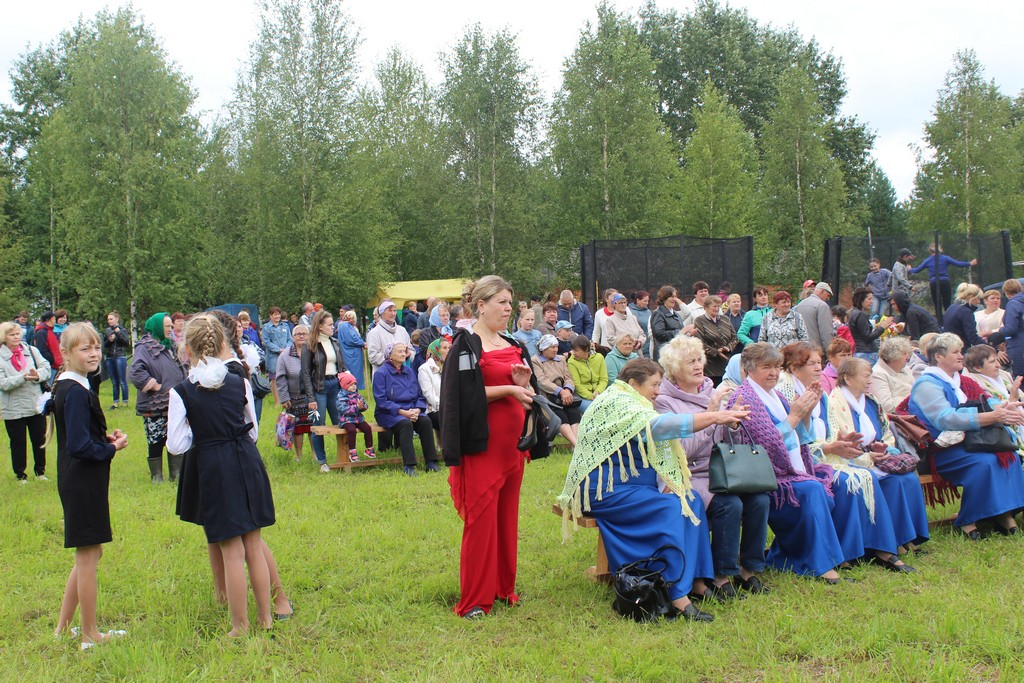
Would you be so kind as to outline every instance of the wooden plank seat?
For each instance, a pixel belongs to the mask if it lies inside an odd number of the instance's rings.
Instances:
[[[592,517],[586,516],[582,516],[576,520],[577,525],[584,528],[590,528],[597,529],[597,539],[596,564],[587,568],[584,573],[587,578],[596,583],[611,583],[612,576],[609,570],[607,557],[602,536],[596,520]],[[552,512],[560,518],[564,515],[561,507],[557,505],[552,505]]]
[[[347,449],[342,447],[341,437],[346,436],[346,432],[343,428],[336,425],[315,425],[310,428],[313,433],[322,436],[334,435],[339,438],[338,462],[328,465],[332,470],[337,469],[347,471],[353,468],[367,467],[385,464],[402,464],[403,461],[401,457],[384,458],[379,456],[375,459],[368,459],[362,458],[357,462],[350,462]],[[375,434],[390,431],[374,423],[368,423]]]

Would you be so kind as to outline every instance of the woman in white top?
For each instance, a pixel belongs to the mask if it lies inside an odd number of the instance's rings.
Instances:
[[[1002,299],[1002,295],[999,288],[993,288],[986,291],[982,300],[985,308],[975,312],[975,318],[977,322],[979,336],[985,339],[993,332],[998,331],[1001,327],[1005,311],[1000,306]]]
[[[898,405],[910,396],[915,377],[909,366],[909,362],[914,351],[907,337],[897,336],[882,340],[879,351],[879,358],[872,370],[870,388],[870,392],[884,413],[895,413]]]
[[[440,431],[439,403],[440,396],[441,373],[451,344],[447,339],[439,338],[430,343],[426,351],[427,361],[418,369],[418,382],[427,404],[427,415],[431,418],[435,431]]]

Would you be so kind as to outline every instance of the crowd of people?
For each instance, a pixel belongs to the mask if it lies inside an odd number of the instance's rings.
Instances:
[[[205,528],[215,593],[229,608],[233,636],[249,629],[244,610],[246,566],[263,628],[292,613],[270,550],[258,533],[276,519],[270,483],[255,445],[264,398],[270,396],[288,417],[297,460],[307,433],[320,471],[329,472],[324,438],[311,430],[329,420],[339,428],[338,452],[354,462],[397,447],[406,474],[415,476],[419,456],[427,473],[447,468],[453,503],[464,523],[458,615],[481,618],[499,601],[515,606],[519,492],[526,462],[549,454],[548,438],[524,440],[539,404],[546,406],[573,453],[559,501],[567,530],[584,513],[597,519],[612,571],[670,545],[682,552],[666,556],[667,574],[683,578],[670,592],[677,614],[690,621],[713,621],[705,606],[771,590],[761,579],[766,567],[840,584],[844,568],[866,561],[898,574],[917,571],[907,562],[930,537],[917,460],[927,454],[937,478],[963,490],[956,528],[967,540],[1018,533],[1014,515],[1024,508],[1024,472],[1017,452],[1024,426],[1020,375],[1024,374],[1024,299],[1016,279],[988,291],[962,283],[940,322],[911,300],[914,255],[905,249],[891,271],[872,260],[864,284],[853,291],[851,309],[828,305],[834,294],[829,283],[806,281],[795,305],[792,293],[755,287],[750,311],[726,282],[713,295],[707,281],[695,282],[688,303],[671,284],[652,292],[606,290],[595,313],[566,289],[553,300],[513,301],[512,285],[493,275],[468,285],[460,301],[379,302],[364,336],[354,307],[341,307],[337,317],[311,301],[291,317],[275,306],[261,327],[247,313],[152,314],[134,345],[115,310],[102,333],[89,322],[69,324],[67,311],[45,312],[31,328],[26,312],[0,326],[0,399],[16,477],[25,483],[29,441],[37,479],[46,480],[46,398],[57,427],[58,486],[66,517],[66,544],[77,552],[57,630],[63,634],[80,605],[83,649],[119,633],[99,633],[95,623],[95,580],[100,546],[109,541],[109,514],[81,509],[106,499],[110,458],[127,444],[122,432],[107,433],[97,388],[104,377],[112,383],[112,410],[128,406],[128,381],[135,387],[135,408],[144,425],[151,481],[161,483],[166,449],[169,480],[178,482],[177,515]],[[708,462],[725,438],[758,446],[770,462],[778,488],[758,494],[711,491]],[[964,264],[932,253],[930,286],[941,303],[947,266]],[[899,427],[914,420],[928,435],[915,437]],[[378,443],[366,418],[372,396]],[[215,482],[220,495],[201,495]]]

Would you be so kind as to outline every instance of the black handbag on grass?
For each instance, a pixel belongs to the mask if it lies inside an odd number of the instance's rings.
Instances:
[[[740,494],[770,492],[779,488],[772,464],[765,449],[759,445],[755,444],[744,426],[740,425],[750,444],[735,443],[730,430],[726,430],[727,442],[719,442],[713,447],[709,461],[709,490],[713,493],[727,493]]]
[[[975,431],[966,431],[963,443],[966,452],[986,452],[990,453],[1005,452],[1015,452],[1018,446],[1013,436],[1004,426],[998,424],[987,426]],[[992,411],[985,400],[977,400],[965,402],[961,407],[973,407],[977,409],[979,414]]]
[[[686,558],[680,548],[670,545],[666,545],[657,549],[651,557],[633,562],[620,568],[613,576],[613,586],[616,596],[612,604],[613,609],[621,616],[630,618],[638,622],[652,622],[664,617],[669,620],[675,619],[678,613],[669,596],[669,590],[679,582],[685,572]],[[669,563],[660,555],[665,549],[679,553],[683,560],[683,566],[679,577],[674,580],[668,580],[662,575]]]

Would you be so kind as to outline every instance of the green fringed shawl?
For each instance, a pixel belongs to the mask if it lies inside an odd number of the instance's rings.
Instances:
[[[686,456],[678,439],[654,441],[650,424],[658,415],[650,402],[626,383],[617,380],[598,396],[584,414],[579,427],[579,436],[567,473],[564,488],[557,501],[563,512],[563,539],[569,539],[574,521],[591,510],[589,492],[591,477],[596,469],[597,483],[597,499],[602,501],[603,491],[614,491],[614,477],[604,475],[602,467],[607,461],[610,474],[613,458],[618,455],[621,481],[627,481],[629,475],[639,477],[633,458],[624,458],[620,450],[633,438],[643,434],[644,439],[639,439],[639,450],[644,467],[653,467],[671,491],[679,497],[682,505],[682,513],[696,525],[700,523],[689,506],[688,500],[693,500],[693,496]],[[581,492],[581,485],[585,480],[587,484]]]

